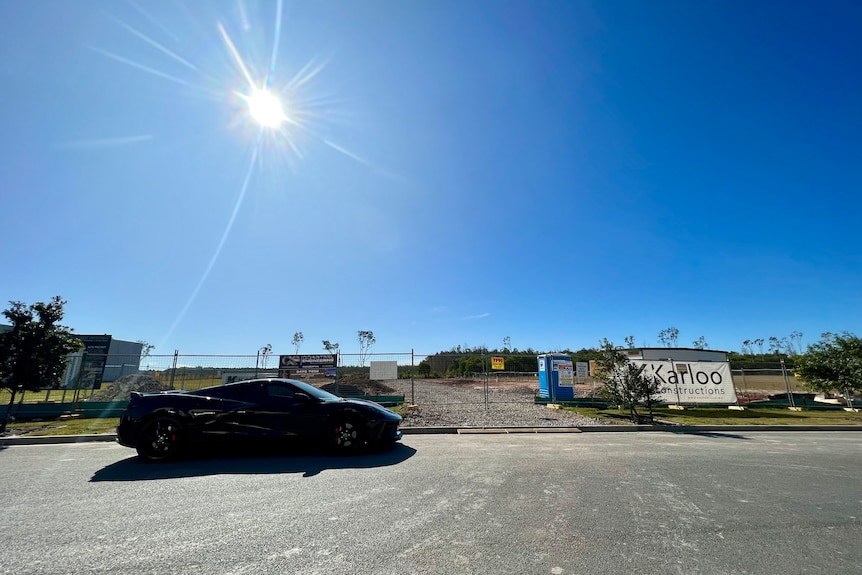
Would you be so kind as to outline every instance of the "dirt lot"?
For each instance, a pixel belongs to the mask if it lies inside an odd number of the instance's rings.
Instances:
[[[484,379],[417,379],[412,382],[408,380],[388,380],[380,383],[404,396],[407,403],[413,403],[419,406],[419,411],[408,413],[403,426],[465,425],[478,426],[510,425],[515,426],[567,426],[591,424],[596,422],[567,412],[551,411],[545,407],[535,405],[535,397],[538,393],[538,382],[535,377],[507,378],[488,377],[487,384]],[[765,398],[769,394],[787,390],[782,376],[746,376],[744,388],[740,377],[734,379],[738,396],[741,402]],[[590,381],[584,384],[575,384],[575,397],[599,397],[599,384]],[[793,391],[804,391],[803,385],[791,379]]]

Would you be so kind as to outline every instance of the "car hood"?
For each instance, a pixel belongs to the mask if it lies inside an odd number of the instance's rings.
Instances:
[[[394,420],[402,420],[401,416],[394,412],[385,408],[379,404],[372,401],[358,398],[341,398],[338,402],[364,407],[365,409],[369,409],[386,416]]]

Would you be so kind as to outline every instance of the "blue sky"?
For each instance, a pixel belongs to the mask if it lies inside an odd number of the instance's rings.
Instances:
[[[68,300],[66,323],[77,331],[155,343],[157,353],[250,354],[269,342],[277,353],[291,353],[293,332],[304,332],[303,353],[321,352],[321,339],[339,342],[343,352],[358,352],[357,329],[375,332],[375,351],[431,353],[458,345],[498,347],[508,335],[514,347],[546,350],[594,346],[600,338],[658,346],[658,331],[675,325],[684,346],[703,335],[713,349],[739,350],[742,340],[803,332],[806,345],[825,331],[858,331],[862,317],[862,74],[862,5],[856,2],[657,1],[653,2],[421,1],[300,1],[279,3],[232,0],[223,2],[6,0],[0,4],[0,80],[4,89],[0,120],[0,228],[3,232],[0,300],[43,301],[58,293]],[[243,97],[252,91],[224,37],[229,38],[256,85],[262,86],[274,59],[271,89],[281,100],[287,122],[263,130],[251,117]]]

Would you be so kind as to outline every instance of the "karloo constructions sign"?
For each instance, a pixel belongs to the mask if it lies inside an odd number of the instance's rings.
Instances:
[[[660,401],[669,403],[692,404],[704,403],[719,404],[735,404],[737,400],[729,363],[701,361],[691,362],[679,362],[630,359],[634,365],[645,365],[644,374],[661,384]]]

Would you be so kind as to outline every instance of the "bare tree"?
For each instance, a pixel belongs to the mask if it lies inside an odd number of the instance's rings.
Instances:
[[[742,353],[745,354],[749,354],[753,356],[753,352],[751,347],[752,341],[753,340],[747,339],[742,342]]]
[[[508,353],[511,347],[511,336],[507,336],[503,338],[503,350],[501,351]]]
[[[267,369],[267,362],[272,353],[272,348],[271,344],[267,344],[261,348],[258,353],[261,359],[261,364],[263,370]]]
[[[364,367],[366,359],[374,343],[376,343],[376,339],[372,331],[368,330],[358,330],[358,335],[360,354],[359,360],[360,364],[360,367]]]
[[[635,347],[635,338],[633,335],[629,335],[624,338],[624,341],[628,349],[634,349]]]
[[[296,332],[293,337],[292,343],[295,347],[296,353],[298,355],[300,351],[300,348],[304,340],[304,336],[302,332]]]
[[[150,356],[152,351],[155,349],[155,346],[149,343],[144,340],[137,340],[136,344],[137,343],[142,344],[141,357],[141,361]]]
[[[775,336],[770,336],[768,339],[769,344],[768,348],[769,354],[779,354],[781,350],[781,343],[779,339]]]
[[[791,344],[793,355],[803,353],[803,348],[802,341],[803,333],[798,331],[792,331],[789,337]]]
[[[760,355],[763,355],[763,346],[765,342],[763,338],[758,338],[754,340],[753,339],[753,343],[758,346],[758,351]]]
[[[662,330],[658,335],[659,339],[665,347],[677,347],[678,343],[679,330],[674,327],[670,327]]]
[[[340,343],[333,343],[328,340],[322,340],[322,344],[325,350],[330,353],[337,354],[340,347]]]
[[[709,347],[708,343],[706,341],[704,336],[700,336],[698,339],[693,342],[693,348],[702,350],[704,349],[708,349]]]

